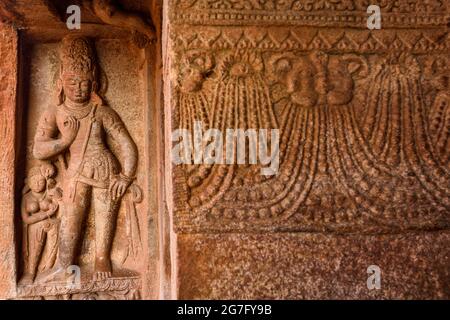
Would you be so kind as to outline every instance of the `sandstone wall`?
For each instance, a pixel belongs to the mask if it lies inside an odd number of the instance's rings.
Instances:
[[[382,24],[381,30],[368,30],[367,1],[199,1],[171,1],[168,6],[169,34],[170,87],[165,95],[170,99],[171,129],[186,128],[193,130],[195,121],[203,121],[205,129],[280,129],[280,166],[277,175],[266,177],[259,174],[260,166],[218,165],[173,165],[172,173],[174,246],[177,268],[176,287],[179,298],[426,298],[448,298],[449,215],[448,108],[448,86],[437,84],[448,75],[449,38],[446,20],[448,9],[443,1],[424,6],[418,1],[374,2],[381,6]],[[381,269],[381,290],[368,290],[367,270],[373,264]]]
[[[17,51],[18,49],[17,34],[15,28],[0,23],[0,140],[2,143],[2,151],[0,154],[0,193],[2,196],[0,203],[0,224],[2,228],[0,235],[0,251],[2,252],[0,260],[0,286],[5,296],[10,295],[15,289],[15,279],[16,275],[14,229],[15,192],[14,188],[15,182],[16,136],[16,96],[18,69]]]

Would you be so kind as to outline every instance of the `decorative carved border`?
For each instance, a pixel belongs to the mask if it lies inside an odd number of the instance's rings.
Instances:
[[[294,12],[276,13],[267,12],[265,13],[255,13],[244,11],[221,11],[205,12],[172,13],[171,19],[176,24],[201,25],[215,25],[219,26],[236,25],[262,25],[267,26],[282,25],[305,26],[332,27],[344,27],[367,28],[367,15],[363,14],[339,13],[332,16],[326,16],[318,14],[306,14]],[[408,28],[413,25],[415,28],[426,27],[435,27],[446,26],[448,19],[448,15],[436,15],[426,16],[414,14],[386,14],[382,16],[382,26],[386,28]]]
[[[306,51],[315,50],[364,53],[385,52],[394,50],[407,51],[416,54],[435,52],[441,52],[446,53],[450,48],[450,36],[448,32],[440,30],[434,32],[412,31],[405,38],[404,33],[394,32],[387,34],[368,31],[353,32],[349,31],[342,31],[337,36],[324,30],[317,32],[311,37],[300,36],[301,30],[291,28],[284,36],[280,36],[280,32],[265,31],[262,35],[257,38],[251,37],[247,32],[242,31],[239,37],[232,37],[229,32],[222,30],[216,32],[212,35],[193,31],[187,33],[182,30],[173,34],[172,39],[174,46],[177,50],[204,49],[222,50],[233,49],[253,49],[278,51],[291,50],[299,50]]]
[[[18,286],[17,291],[17,296],[20,297],[47,296],[52,296],[69,294],[113,291],[132,290],[140,290],[141,286],[141,281],[139,277],[129,277],[125,278],[111,278],[101,281],[94,281],[82,282],[80,288],[70,288],[66,283],[62,283],[43,285],[32,285]]]
[[[175,0],[174,6],[178,9],[202,9],[206,10],[223,9],[229,9],[263,11],[271,10],[274,11],[289,11],[312,12],[336,11],[365,12],[367,7],[372,4],[379,5],[383,12],[406,13],[422,12],[427,14],[438,13],[444,11],[448,11],[448,6],[444,0],[432,0],[428,1],[418,0],[326,0],[227,0]]]
[[[237,0],[172,0],[170,17],[174,24],[204,25],[256,25],[261,26],[288,25],[329,27],[333,26],[344,27],[367,28],[367,7],[371,4],[376,4],[380,6],[382,14],[382,24],[384,28],[413,28],[444,26],[449,22],[448,8],[445,2],[437,0],[430,4],[425,4],[421,1],[406,1],[402,0],[382,1],[346,0],[337,1],[319,0],[283,0],[261,1]]]

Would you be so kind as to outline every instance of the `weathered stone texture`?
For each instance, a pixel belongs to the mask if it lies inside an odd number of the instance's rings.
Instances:
[[[15,288],[16,276],[15,269],[14,214],[15,204],[14,200],[15,172],[15,163],[16,151],[15,147],[16,139],[16,96],[18,63],[17,56],[17,32],[11,26],[0,24],[0,143],[1,147],[0,158],[0,192],[1,196],[0,205],[0,224],[1,228],[0,237],[0,252],[2,253],[0,257],[0,297],[10,296]]]
[[[450,299],[449,275],[450,251],[448,245],[450,238],[450,233],[446,232],[411,233],[400,235],[354,236],[299,233],[259,234],[178,235],[178,294],[181,299],[384,299]],[[367,269],[371,264],[381,267],[381,290],[367,290]]]

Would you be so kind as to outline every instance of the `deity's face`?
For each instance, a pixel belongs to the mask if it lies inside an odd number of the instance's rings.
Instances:
[[[34,192],[43,192],[46,186],[46,181],[44,177],[40,175],[35,175],[31,177],[29,181],[29,185],[30,189]]]
[[[86,74],[78,74],[70,72],[64,72],[62,76],[62,82],[63,88],[66,98],[73,102],[80,103],[84,103],[89,101],[92,89],[92,81],[90,76]]]

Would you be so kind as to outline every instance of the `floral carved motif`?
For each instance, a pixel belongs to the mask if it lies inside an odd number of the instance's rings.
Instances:
[[[219,27],[199,28],[194,26],[172,34],[172,48],[183,64],[174,63],[174,67],[184,70],[192,64],[185,58],[194,54],[209,60],[207,71],[196,77],[196,90],[188,99],[179,80],[173,90],[175,105],[174,114],[175,128],[193,129],[185,124],[200,121],[207,123],[208,128],[257,129],[280,129],[280,171],[272,177],[260,176],[258,165],[177,165],[174,170],[174,184],[177,191],[175,223],[180,232],[283,231],[385,232],[398,230],[446,228],[449,222],[450,198],[449,147],[447,46],[449,42],[446,30],[391,30],[379,32],[344,29],[330,31],[305,28],[225,28]],[[183,71],[176,71],[182,79]]]

